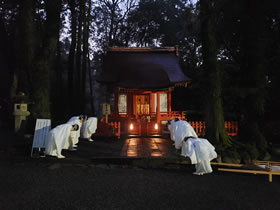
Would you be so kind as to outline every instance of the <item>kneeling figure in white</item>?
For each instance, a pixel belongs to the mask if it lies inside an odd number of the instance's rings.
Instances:
[[[199,138],[189,137],[184,140],[187,140],[183,142],[182,148],[181,155],[186,157],[186,156],[190,158],[192,164],[196,164],[196,172],[193,174],[201,175],[212,172],[210,161],[217,157],[217,153],[215,152],[215,148],[207,139]]]
[[[168,122],[168,129],[170,133],[170,139],[173,141],[175,141],[175,131],[176,127],[175,124],[175,120],[172,120]]]
[[[79,127],[77,124],[72,125],[70,124],[63,124],[54,128],[49,132],[45,145],[45,154],[48,155],[52,156],[56,156],[59,158],[65,158],[61,153],[62,149],[65,149],[65,145],[67,145],[71,131],[75,132],[76,131],[80,128]]]
[[[84,116],[82,115],[79,116],[75,116],[70,118],[67,123],[68,124],[72,125],[77,124],[79,125],[79,129],[77,131],[73,132],[71,132],[71,134],[69,138],[68,144],[66,145],[66,149],[68,149],[72,151],[73,151],[77,150],[73,147],[77,147],[78,141],[79,143],[80,131],[82,123],[84,120]]]
[[[97,118],[95,117],[90,117],[85,121],[83,122],[81,130],[81,137],[89,140],[90,141],[94,141],[91,139],[92,133],[93,135],[96,131],[97,127]]]
[[[175,148],[177,149],[181,149],[182,147],[183,141],[185,138],[186,137],[192,136],[193,137],[197,137],[197,135],[192,127],[187,121],[183,120],[175,120],[174,129],[175,127],[174,133],[175,131]]]

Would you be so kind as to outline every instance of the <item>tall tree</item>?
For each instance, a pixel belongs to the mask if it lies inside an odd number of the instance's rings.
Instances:
[[[94,20],[95,18],[94,25],[95,23],[94,30],[94,35],[96,38],[98,47],[102,49],[102,51],[105,47],[112,46],[124,46],[123,33],[125,33],[121,30],[126,23],[126,19],[130,12],[135,6],[137,2],[136,0],[101,0],[97,2],[96,1],[94,7],[95,15]]]
[[[18,42],[18,47],[20,54],[16,55],[19,57],[17,71],[15,78],[17,77],[18,85],[17,90],[23,92],[28,95],[31,94],[32,78],[32,73],[34,66],[33,61],[34,63],[36,52],[36,33],[35,10],[35,0],[24,0],[20,2],[19,25],[19,31],[17,32]]]
[[[0,88],[1,92],[0,93],[3,98],[8,99],[10,98],[10,93],[9,88],[10,90],[11,81],[14,70],[14,64],[13,59],[14,61],[13,54],[13,47],[11,37],[13,33],[7,29],[4,19],[5,19],[4,8],[1,8],[2,4],[0,7],[0,47],[1,45],[0,52],[0,63],[1,69],[0,73],[1,75]]]
[[[7,9],[5,7],[4,3],[8,3],[3,0],[0,4],[0,60],[0,114],[0,122],[6,122],[8,125],[12,118],[9,116],[11,109],[10,98],[15,94],[15,90],[11,89],[13,75],[15,70],[15,63],[14,61],[15,57],[13,53],[13,36],[14,32],[9,30],[7,26],[8,24],[9,26],[14,25],[10,22],[9,24],[5,23]],[[13,5],[10,6],[14,9]],[[11,21],[15,23],[15,20]],[[16,12],[14,11],[13,15]]]
[[[61,0],[46,0],[45,3],[46,18],[45,29],[45,34],[42,48],[41,52],[36,59],[34,69],[32,73],[32,88],[31,95],[34,102],[33,109],[33,114],[35,118],[41,117],[44,118],[50,118],[50,86],[49,88],[50,80],[50,70],[53,64],[56,52],[57,46],[56,48],[57,42],[57,35],[59,30],[60,22],[60,14],[62,6],[61,4]]]
[[[208,138],[212,141],[217,144],[221,144],[225,146],[231,146],[231,140],[227,133],[225,129],[224,120],[223,108],[222,104],[221,75],[221,70],[218,63],[217,58],[216,33],[215,35],[215,6],[216,0],[200,0],[200,14],[201,32],[202,44],[203,64],[205,76],[205,88],[207,88],[207,92],[205,92],[206,106],[205,110],[206,126],[206,134]]]
[[[243,99],[243,114],[244,118],[241,122],[241,134],[243,139],[255,144],[263,156],[263,154],[267,147],[266,141],[261,130],[261,126],[263,118],[265,102],[265,94],[266,76],[264,66],[264,42],[265,22],[266,2],[262,0],[254,1],[254,2],[247,0],[243,2],[243,14],[241,20],[241,31],[242,35],[241,46],[241,51],[242,61],[241,66],[242,72],[241,72],[243,79],[241,84],[247,91],[247,97]]]
[[[84,26],[83,31],[83,44],[82,63],[82,69],[81,88],[81,94],[82,98],[81,103],[81,107],[83,111],[85,110],[86,98],[86,83],[87,79],[86,74],[87,76],[87,71],[90,71],[90,65],[88,65],[89,56],[88,58],[89,50],[88,43],[89,35],[89,31],[91,7],[91,1],[89,0],[87,6],[87,10],[85,6],[85,11],[83,14],[83,22]]]
[[[82,53],[82,48],[84,24],[85,6],[85,0],[79,0],[78,13],[78,32],[77,37],[76,56],[76,71],[74,75],[75,75],[75,92],[76,98],[81,96],[81,75]],[[82,112],[81,108],[82,104],[81,105],[81,100],[77,100],[77,104],[76,106],[79,110],[79,112]]]
[[[73,97],[74,91],[74,82],[75,62],[75,51],[77,43],[77,23],[76,0],[70,0],[68,1],[71,13],[71,44],[69,52],[68,61],[68,99],[70,99]],[[69,102],[70,104],[69,109],[70,107],[69,112],[71,113],[73,106],[74,108],[73,100],[70,100]]]
[[[54,74],[55,79],[54,80],[54,88],[51,88],[51,91],[55,93],[54,94],[52,97],[52,101],[56,101],[56,103],[52,103],[52,113],[54,117],[54,119],[61,119],[64,115],[65,117],[65,111],[61,111],[64,110],[65,110],[64,105],[65,98],[64,89],[63,82],[64,84],[63,78],[63,74],[62,55],[62,44],[60,40],[60,36],[61,34],[59,29],[57,32],[57,43],[56,58],[54,68],[55,73]],[[60,29],[62,26],[62,21],[60,24]],[[51,77],[51,81],[52,83],[52,79]]]

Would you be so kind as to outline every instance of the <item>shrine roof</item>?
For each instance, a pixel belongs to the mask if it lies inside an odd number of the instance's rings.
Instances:
[[[104,66],[103,70],[96,80],[99,82],[113,84],[118,87],[127,88],[141,88],[145,89],[154,88],[162,88],[171,87],[177,84],[189,82],[190,80],[182,71],[180,67],[175,47],[163,47],[161,48],[108,48],[104,61]]]

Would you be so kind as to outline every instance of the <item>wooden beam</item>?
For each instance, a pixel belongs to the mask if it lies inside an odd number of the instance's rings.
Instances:
[[[139,94],[145,93],[143,94],[148,93],[152,93],[150,92],[154,93],[159,92],[163,93],[169,90],[170,87],[158,89],[145,89],[129,88],[124,88],[118,87],[120,93],[130,93],[128,92],[136,94],[140,93]]]
[[[156,115],[156,120],[159,125],[160,119],[160,93],[156,93],[157,95],[157,100]]]
[[[238,167],[242,167],[245,165],[243,164],[226,163],[223,163],[215,162],[211,162],[211,165],[225,166]]]
[[[137,113],[137,101],[136,94],[133,94],[131,93],[132,96],[131,99],[133,103],[132,108],[133,109],[133,113],[136,117],[136,119],[138,114]]]
[[[118,103],[119,97],[119,93],[120,92],[116,91],[114,93],[114,113],[117,115],[119,115]]]
[[[154,112],[154,94],[152,93],[150,93],[150,114]]]
[[[272,175],[280,175],[280,171],[267,171],[255,170],[251,170],[235,169],[219,168],[218,167],[218,171],[232,172],[243,173],[257,174],[267,174],[269,177],[269,182],[272,182]]]
[[[168,95],[168,113],[171,113],[171,89],[169,89],[167,93]]]
[[[132,103],[131,105],[132,101],[132,98],[131,93],[128,93],[127,96],[127,113],[129,118],[131,118],[132,112]]]
[[[179,55],[179,45],[175,45],[176,54],[177,58]]]
[[[254,164],[259,165],[263,165],[276,166],[280,166],[280,162],[278,161],[262,161],[256,160],[254,163]]]
[[[175,52],[176,54],[176,48],[174,47],[138,47],[110,47],[106,49],[106,52]]]

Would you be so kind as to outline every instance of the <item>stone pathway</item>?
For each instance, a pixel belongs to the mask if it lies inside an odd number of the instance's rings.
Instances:
[[[167,138],[157,137],[131,137],[118,139],[110,138],[95,138],[92,143],[85,139],[80,139],[78,146],[77,151],[62,150],[62,154],[67,158],[59,160],[55,157],[48,156],[45,158],[40,158],[41,153],[36,149],[34,150],[32,159],[30,159],[30,155],[32,142],[32,138],[18,139],[11,135],[7,134],[6,136],[0,133],[0,140],[3,140],[0,148],[0,161],[12,159],[21,161],[30,160],[34,160],[38,157],[40,161],[50,162],[54,161],[74,163],[79,162],[92,162],[100,159],[100,163],[104,160],[116,160],[124,161],[127,159],[131,159],[131,161],[135,161],[135,159],[156,159],[167,158],[169,159],[180,158],[173,145],[171,144],[174,142]],[[10,141],[3,141],[8,139]]]
[[[125,157],[159,157],[174,156],[175,150],[170,140],[162,138],[127,138],[124,143],[120,156]]]

